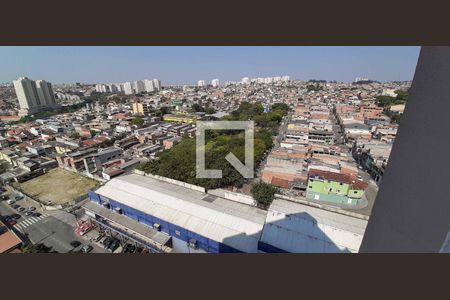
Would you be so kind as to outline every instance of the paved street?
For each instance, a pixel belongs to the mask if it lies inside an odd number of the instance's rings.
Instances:
[[[71,253],[79,250],[81,246],[75,249],[69,244],[73,241],[78,241],[84,244],[89,244],[94,247],[92,253],[104,253],[105,251],[101,248],[85,239],[75,234],[74,230],[76,226],[76,220],[75,216],[64,211],[59,210],[51,211],[44,211],[36,204],[29,200],[19,200],[16,203],[23,207],[27,208],[32,206],[36,207],[36,212],[42,213],[40,217],[27,216],[15,210],[4,201],[0,201],[0,213],[4,216],[14,214],[20,214],[21,216],[13,227],[14,229],[28,237],[31,242],[35,243],[42,243],[47,246],[60,253]]]
[[[287,128],[292,116],[292,112],[289,112],[287,116],[284,117],[280,125],[277,136],[274,138],[274,142],[272,148],[268,150],[263,159],[260,163],[254,174],[254,178],[248,180],[248,182],[243,185],[243,187],[238,190],[239,192],[247,195],[251,195],[251,187],[253,183],[257,183],[261,180],[262,172],[267,162],[268,157],[271,152],[276,149],[280,147],[280,142],[283,141]]]

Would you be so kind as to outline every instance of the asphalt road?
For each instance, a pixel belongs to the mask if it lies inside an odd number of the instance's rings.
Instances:
[[[25,214],[19,212],[14,209],[4,201],[0,201],[0,213],[4,216],[14,214],[19,214],[22,216],[17,221],[18,223],[13,226],[13,229],[27,237],[33,244],[42,243],[47,246],[60,253],[70,253],[79,251],[81,246],[74,249],[70,244],[73,241],[78,241],[84,244],[89,244],[94,247],[92,253],[106,253],[103,249],[75,234],[74,230],[76,226],[76,220],[75,216],[63,211],[44,211],[39,207],[37,203],[31,203],[32,201],[20,200],[16,203],[23,207],[28,207],[35,206],[37,212],[41,213],[40,217],[25,216]]]

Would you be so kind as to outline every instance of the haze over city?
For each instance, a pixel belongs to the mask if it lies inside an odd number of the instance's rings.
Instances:
[[[11,82],[19,77],[41,78],[57,84],[79,82],[89,83],[102,82],[118,82],[138,80],[144,78],[159,78],[166,85],[195,85],[200,78],[207,81],[218,77],[221,81],[238,81],[243,77],[261,77],[285,74],[296,80],[320,79],[350,82],[361,76],[380,81],[403,81],[412,79],[420,47],[394,47],[390,46],[368,47],[238,47],[231,46],[223,47],[150,47],[0,47],[0,82]]]

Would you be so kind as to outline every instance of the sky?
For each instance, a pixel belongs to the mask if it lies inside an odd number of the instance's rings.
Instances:
[[[420,48],[415,46],[360,46],[356,47],[340,46],[323,46],[319,47],[305,46],[254,46],[250,47],[226,46],[173,46],[169,47],[157,46],[134,47],[130,46],[64,46],[32,47],[0,46],[0,82],[9,82],[23,76],[36,80],[43,79],[53,83],[112,83],[157,78],[161,80],[163,85],[195,85],[199,79],[209,81],[217,77],[222,84],[226,81],[239,81],[243,77],[268,77],[288,75],[292,79],[306,80],[311,79],[333,80],[351,82],[357,77],[365,77],[383,82],[397,80],[412,80]]]

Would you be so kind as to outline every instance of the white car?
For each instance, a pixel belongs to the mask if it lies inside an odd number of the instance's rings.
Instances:
[[[10,199],[8,201],[7,199],[7,204],[10,205],[14,204],[16,201],[17,200]]]

